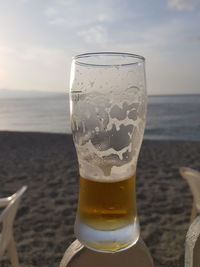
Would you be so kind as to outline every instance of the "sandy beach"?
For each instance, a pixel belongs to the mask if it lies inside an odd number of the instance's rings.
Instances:
[[[0,197],[4,197],[13,193],[23,185],[27,185],[28,189],[24,195],[14,225],[14,233],[20,261],[22,267],[36,266],[41,267],[46,266],[57,267],[65,250],[74,239],[73,228],[76,211],[78,192],[78,165],[71,135],[59,134],[25,133],[15,132],[0,132]],[[185,237],[189,224],[192,201],[192,197],[188,185],[181,177],[178,171],[178,167],[185,166],[200,170],[200,142],[174,141],[152,141],[144,140],[139,159],[137,173],[137,204],[141,227],[141,234],[152,254],[156,267],[184,267],[184,245]],[[0,264],[3,267],[9,266],[8,261],[4,260]]]

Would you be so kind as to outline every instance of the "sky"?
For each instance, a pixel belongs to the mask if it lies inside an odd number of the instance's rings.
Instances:
[[[80,0],[0,0],[0,89],[10,89],[14,90],[64,92],[68,91],[71,59],[75,55],[87,52],[110,51],[128,52],[144,56],[146,60],[147,90],[149,94],[185,94],[200,93],[200,0]]]

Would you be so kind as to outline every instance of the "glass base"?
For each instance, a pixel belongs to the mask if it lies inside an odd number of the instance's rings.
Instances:
[[[133,223],[119,229],[107,231],[97,230],[88,226],[80,221],[79,218],[76,218],[75,227],[75,235],[80,242],[86,247],[95,251],[102,252],[113,253],[117,252],[122,251],[129,248],[135,244],[138,240],[139,238],[140,230],[138,221],[137,217],[136,217]]]

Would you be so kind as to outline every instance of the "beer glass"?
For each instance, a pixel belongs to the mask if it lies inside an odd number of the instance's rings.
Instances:
[[[78,158],[80,175],[79,197],[77,213],[75,224],[75,234],[78,240],[87,247],[97,251],[114,253],[130,247],[137,242],[139,235],[139,225],[137,217],[135,188],[136,170],[137,161],[143,137],[146,117],[146,105],[145,64],[145,60],[142,56],[126,53],[91,53],[79,55],[74,57],[72,62],[70,80],[70,111],[72,132]]]

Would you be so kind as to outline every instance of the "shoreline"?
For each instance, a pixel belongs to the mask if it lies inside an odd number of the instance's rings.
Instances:
[[[55,132],[31,131],[27,131],[5,130],[0,130],[0,135],[3,134],[23,134],[32,135],[30,134],[37,135],[50,135],[67,136],[72,136],[72,133],[59,132]],[[149,142],[153,141],[154,142],[160,142],[158,141],[165,142],[183,142],[200,143],[200,140],[196,140],[178,139],[172,139],[174,138],[168,139],[162,138],[158,139],[154,139],[154,137],[147,137],[149,138],[144,137],[142,144],[145,141]]]
[[[75,238],[73,232],[73,226],[75,218],[78,194],[78,187],[79,177],[77,160],[71,134],[62,134],[31,132],[0,131],[0,146],[1,150],[0,157],[0,197],[4,197],[13,193],[23,185],[27,185],[28,189],[23,196],[14,225],[14,233],[21,266],[48,266],[57,267],[66,248]],[[148,247],[154,259],[155,267],[182,267],[184,260],[184,241],[189,225],[192,202],[192,195],[186,182],[181,177],[178,171],[178,167],[185,166],[200,170],[199,156],[200,152],[200,142],[196,141],[166,140],[148,140],[144,139],[137,167],[137,205],[141,228],[141,235]],[[3,261],[1,267],[7,267],[7,261]]]

